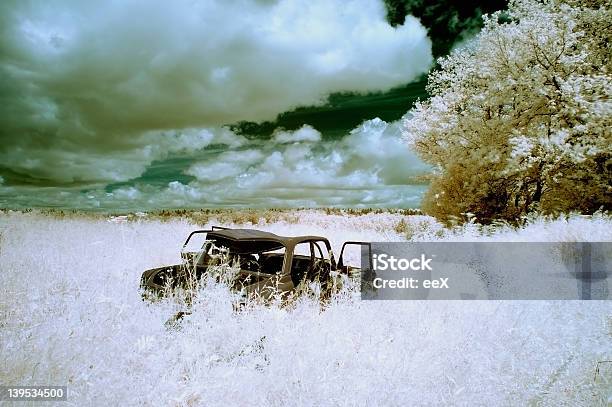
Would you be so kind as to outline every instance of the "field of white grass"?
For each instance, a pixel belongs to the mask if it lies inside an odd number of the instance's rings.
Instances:
[[[597,361],[612,360],[612,304],[608,301],[433,301],[361,302],[357,293],[346,291],[323,310],[316,301],[305,299],[288,308],[255,306],[237,314],[232,307],[232,296],[223,286],[210,286],[201,294],[192,314],[171,330],[163,324],[173,312],[171,304],[148,305],[142,301],[137,288],[142,270],[178,261],[180,244],[195,226],[184,220],[109,219],[80,216],[62,217],[32,213],[5,212],[0,214],[0,383],[16,385],[68,385],[69,405],[181,405],[192,406],[303,405],[307,406],[416,405],[551,405],[594,406],[612,403],[612,366],[602,362],[596,378]],[[451,232],[426,216],[406,216],[396,213],[353,215],[327,214],[321,211],[299,211],[291,219],[259,224],[259,228],[282,234],[320,234],[329,237],[336,251],[344,240],[438,240],[557,241],[612,241],[612,217],[601,215],[552,221],[536,218],[519,231],[506,226],[487,230],[471,224]]]

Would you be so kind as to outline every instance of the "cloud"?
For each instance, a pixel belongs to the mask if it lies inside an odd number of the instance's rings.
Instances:
[[[219,181],[228,178],[233,178],[243,173],[251,165],[259,161],[263,158],[263,154],[257,150],[246,150],[244,151],[231,151],[217,155],[214,159],[204,163],[200,163],[192,166],[186,171],[187,174],[195,176],[199,181],[210,182]]]
[[[218,132],[222,125],[242,120],[260,121],[274,119],[277,114],[299,106],[323,103],[330,93],[342,91],[366,92],[383,90],[409,82],[427,70],[431,64],[431,45],[425,30],[415,18],[409,17],[403,25],[393,28],[385,21],[385,8],[380,0],[186,1],[154,1],[88,2],[69,0],[49,2],[6,0],[0,4],[0,159],[4,167],[23,176],[53,184],[74,182],[97,183],[126,180],[140,175],[150,163],[178,149],[191,150],[207,147],[211,141],[207,132]],[[306,137],[318,141],[307,129],[294,137]],[[235,135],[228,142],[241,143]]]
[[[395,185],[406,185],[411,183],[410,176],[427,172],[431,169],[402,144],[400,131],[397,123],[387,123],[377,118],[363,123],[338,142],[305,142],[286,145],[276,145],[271,148],[263,147],[262,154],[266,157],[257,165],[250,163],[249,167],[236,182],[236,189],[249,190],[292,189],[294,194],[308,196],[315,189],[325,190],[332,193],[336,190],[350,189],[357,190],[377,189]],[[292,132],[287,132],[287,138],[294,140],[302,129]]]
[[[241,145],[247,140],[242,136],[237,135],[225,128],[197,129],[190,128],[179,130],[153,131],[135,135],[129,144],[123,149],[106,150],[103,146],[86,146],[82,149],[64,148],[36,144],[24,146],[18,145],[0,152],[0,162],[4,167],[38,180],[47,180],[65,184],[89,182],[98,183],[118,182],[138,177],[152,161],[162,159],[173,153],[186,153],[201,150],[212,144],[222,144],[232,149]]]
[[[312,127],[308,125],[303,125],[299,130],[293,131],[278,130],[273,133],[272,138],[275,142],[280,143],[289,143],[305,141],[313,142],[317,142],[321,140],[321,133]]]
[[[415,184],[411,176],[428,173],[432,169],[406,148],[402,141],[399,122],[387,123],[377,118],[365,122],[338,141],[314,140],[302,137],[304,128],[293,131],[278,130],[275,134],[284,134],[283,139],[294,141],[289,143],[266,140],[251,140],[216,154],[206,154],[187,169],[186,173],[196,178],[190,183],[173,181],[161,189],[145,184],[120,188],[113,191],[93,190],[85,194],[76,190],[72,192],[72,202],[89,207],[117,208],[132,211],[165,207],[241,206],[258,207],[279,206],[283,207],[336,205],[341,206],[371,206],[394,207],[417,206],[426,186]],[[67,196],[58,196],[58,190],[52,188],[45,191],[49,201],[58,201],[71,203]],[[0,207],[3,203],[3,189],[6,195],[17,195],[18,188],[0,188]],[[319,134],[313,127],[307,127],[308,134]]]

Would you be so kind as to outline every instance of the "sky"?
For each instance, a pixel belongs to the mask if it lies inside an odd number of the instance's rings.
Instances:
[[[0,6],[0,208],[47,207],[108,210],[149,210],[165,208],[220,207],[369,206],[416,207],[426,187],[418,177],[431,170],[401,143],[399,121],[417,97],[425,98],[424,77],[434,64],[431,39],[418,18],[410,15],[391,25],[384,2],[377,0],[320,0],[160,1],[129,0],[104,2],[4,0]]]

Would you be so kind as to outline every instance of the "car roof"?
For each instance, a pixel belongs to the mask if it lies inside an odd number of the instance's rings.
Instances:
[[[216,230],[208,232],[208,236],[216,236],[221,237],[232,240],[277,240],[282,239],[282,237],[272,233],[253,229],[225,229],[221,230]]]
[[[281,243],[286,246],[298,242],[306,240],[327,240],[326,238],[319,236],[314,236],[310,235],[293,237],[280,236],[273,233],[254,229],[224,229],[220,230],[214,230],[207,233],[207,238],[218,238],[236,241],[273,241]]]

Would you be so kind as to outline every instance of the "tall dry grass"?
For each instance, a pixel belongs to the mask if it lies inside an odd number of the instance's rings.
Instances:
[[[612,308],[608,302],[500,302],[361,302],[354,292],[346,291],[323,309],[317,301],[305,296],[288,307],[252,304],[237,313],[233,305],[235,297],[225,285],[207,284],[193,304],[192,314],[170,328],[165,321],[179,309],[172,301],[149,304],[142,301],[137,287],[143,269],[179,261],[178,250],[188,232],[196,226],[184,219],[161,221],[137,217],[133,220],[44,215],[37,213],[5,213],[0,216],[0,382],[10,384],[68,384],[69,405],[375,405],[446,404],[457,405],[604,405],[610,393],[609,374],[593,379],[597,361],[611,359]],[[319,211],[296,212],[298,223],[281,221],[260,227],[281,234],[322,234],[330,237],[335,248],[345,239],[398,240],[406,238],[393,227],[403,219],[415,239],[560,240],[612,240],[610,217],[572,217],[566,220],[535,219],[521,231],[504,225],[495,232],[468,225],[461,230],[448,230],[431,220],[429,229],[422,225],[428,217],[369,213],[361,216],[327,215]]]

